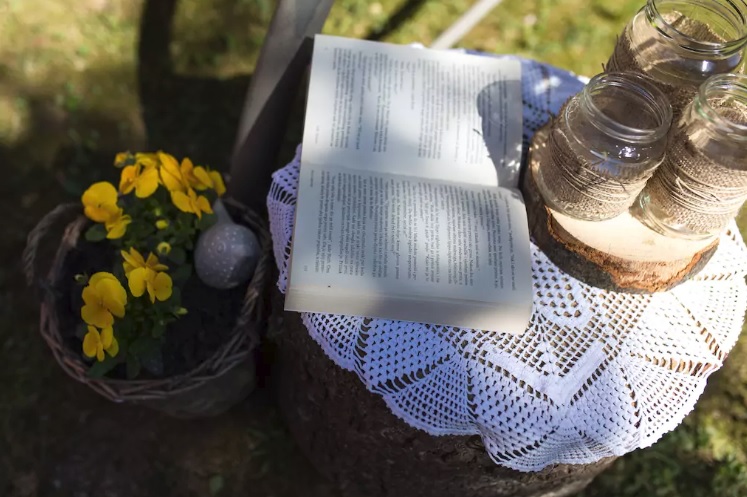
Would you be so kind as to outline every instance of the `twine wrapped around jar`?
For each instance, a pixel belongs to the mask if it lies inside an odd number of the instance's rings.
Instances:
[[[747,198],[747,170],[736,171],[708,158],[699,152],[687,135],[680,133],[672,138],[666,159],[645,188],[650,202],[666,213],[670,223],[682,226],[693,232],[707,234],[719,231],[732,218]]]
[[[644,223],[664,234],[693,238],[717,235],[737,213],[747,198],[747,75],[717,75],[703,83],[697,96],[687,108],[678,124],[669,132],[667,157],[644,189],[639,200],[641,211],[638,215]]]
[[[650,0],[624,29],[606,66],[607,71],[635,72],[649,75],[668,96],[672,105],[675,122],[696,93],[700,84],[711,75],[736,71],[742,61],[744,47],[747,43],[747,4],[742,0],[704,0],[688,6],[687,14],[680,11],[682,3],[669,0]]]
[[[602,159],[592,161],[578,154],[573,150],[570,139],[562,129],[556,128],[549,133],[548,145],[550,149],[547,162],[542,164],[542,175],[547,178],[551,178],[554,195],[566,205],[573,205],[572,211],[580,213],[573,217],[588,217],[599,220],[613,217],[626,210],[631,204],[631,200],[642,190],[651,174],[650,170],[629,170],[618,176],[606,174],[600,166]],[[568,207],[558,207],[561,212],[569,213]]]
[[[552,123],[547,143],[548,151],[537,172],[537,185],[547,205],[559,212],[579,219],[600,220],[615,217],[629,208],[664,155],[666,134],[671,121],[671,109],[665,96],[645,77],[640,75],[611,73],[599,75],[592,79],[583,91],[565,103],[558,116]]]

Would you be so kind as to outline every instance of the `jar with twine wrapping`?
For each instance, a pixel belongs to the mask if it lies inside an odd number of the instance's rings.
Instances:
[[[734,74],[712,76],[701,86],[698,94],[685,111],[682,117],[669,133],[667,155],[662,165],[649,181],[638,200],[637,217],[651,228],[665,235],[688,238],[703,238],[718,235],[736,215],[747,198],[747,76]]]
[[[667,132],[671,123],[671,108],[666,97],[647,77],[636,74],[607,73],[595,76],[581,92],[565,103],[559,114],[551,124],[545,157],[539,164],[535,180],[546,204],[557,211],[576,218],[596,221],[615,217],[628,209],[664,156]]]
[[[738,71],[744,55],[744,49],[747,44],[747,2],[743,0],[648,0],[647,4],[634,16],[618,39],[615,49],[606,66],[607,71],[639,72],[650,76],[668,96],[671,102],[675,121],[695,95],[700,85],[710,76]]]

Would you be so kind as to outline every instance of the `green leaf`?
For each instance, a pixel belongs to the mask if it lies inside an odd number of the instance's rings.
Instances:
[[[175,285],[182,285],[189,279],[192,274],[192,264],[185,264],[178,267],[171,275],[173,281]]]
[[[176,319],[178,319],[189,314],[189,310],[185,308],[180,306],[175,306],[172,311],[172,313]]]
[[[127,233],[135,240],[141,241],[146,238],[155,231],[155,227],[148,223],[145,223],[139,220],[135,220],[128,226]],[[138,214],[133,214],[134,217]]]
[[[159,376],[163,375],[163,360],[161,350],[163,340],[149,336],[142,336],[135,340],[129,347],[129,353],[137,358],[141,366],[153,374]]]
[[[127,282],[127,279],[125,275],[123,264],[118,263],[122,261],[121,254],[117,250],[117,262],[112,269],[112,272],[116,278],[122,282]]]
[[[196,226],[199,231],[203,231],[211,227],[215,224],[217,220],[217,215],[213,214],[204,214],[201,218],[196,221]]]
[[[163,364],[163,359],[161,351],[157,350],[158,351],[153,351],[139,358],[144,369],[156,376],[162,376],[164,367]]]
[[[87,230],[85,234],[85,238],[87,241],[96,242],[106,239],[107,232],[103,224],[95,224]]]
[[[185,263],[187,259],[187,255],[185,250],[180,247],[172,246],[171,252],[168,255],[168,259],[174,263],[180,265]]]
[[[140,362],[138,358],[132,354],[128,354],[127,359],[127,378],[132,379],[136,378],[139,374],[141,369]]]
[[[166,327],[165,324],[157,323],[155,323],[152,330],[152,336],[157,339],[161,338],[164,336]]]
[[[145,356],[155,351],[160,350],[161,341],[146,335],[138,338],[131,343],[128,350],[130,353],[140,357]]]
[[[180,305],[181,303],[181,289],[178,287],[173,287],[172,290],[172,295],[170,299],[169,300],[169,304],[173,306],[174,305]],[[191,274],[191,269],[190,272]]]
[[[177,222],[182,226],[190,226],[194,217],[194,215],[189,213],[185,213],[180,211],[177,218]]]
[[[145,223],[143,224],[142,233],[142,238],[146,238],[150,236],[152,236],[158,231],[156,227],[155,228],[155,223]]]
[[[212,496],[216,496],[224,487],[224,477],[220,474],[212,476],[209,480],[209,491]]]
[[[94,363],[88,371],[88,375],[94,378],[101,378],[115,368],[119,363],[118,358],[105,355],[105,359],[101,362],[97,361]]]

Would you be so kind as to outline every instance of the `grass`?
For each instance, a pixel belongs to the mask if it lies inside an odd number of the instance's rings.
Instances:
[[[112,405],[62,376],[37,332],[38,312],[33,292],[25,291],[18,258],[29,230],[43,214],[60,202],[74,200],[89,182],[106,177],[114,153],[123,149],[163,148],[221,169],[226,167],[246,87],[274,7],[272,0],[182,0],[175,4],[171,31],[170,0],[0,0],[0,210],[3,214],[0,241],[0,333],[0,494],[16,497],[42,495],[243,495],[250,488],[253,495],[335,495],[297,455],[265,392],[217,422],[179,423],[139,409]],[[739,342],[723,370],[714,375],[702,400],[683,425],[651,448],[624,457],[583,493],[588,497],[659,496],[674,497],[747,495],[747,364],[747,343]],[[461,42],[461,46],[491,52],[520,54],[588,75],[597,73],[610,54],[618,33],[644,0],[506,0]],[[404,43],[429,43],[473,3],[467,0],[337,0],[324,29],[326,33]],[[141,53],[136,49],[141,30],[147,38]],[[45,246],[47,256],[55,249],[52,238]]]

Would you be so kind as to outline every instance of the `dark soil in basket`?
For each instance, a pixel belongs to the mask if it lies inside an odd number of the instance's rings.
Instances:
[[[242,307],[247,284],[228,290],[220,290],[208,287],[194,273],[182,287],[182,306],[188,309],[188,314],[167,326],[163,350],[163,376],[167,377],[189,372],[211,357],[224,344],[230,339],[235,324]],[[75,274],[92,274],[99,271],[112,271],[114,261],[119,259],[118,252],[105,242],[93,243],[82,240],[68,255],[63,274],[57,286],[60,295],[58,312],[60,316],[61,335],[68,346],[86,360],[82,353],[81,329],[85,325],[80,317],[80,309],[83,304],[81,295],[82,287],[74,281]],[[126,367],[122,363],[106,376],[113,378],[126,378]],[[146,379],[154,376],[143,368],[137,379]]]

